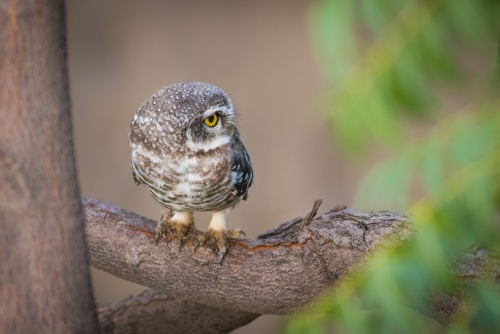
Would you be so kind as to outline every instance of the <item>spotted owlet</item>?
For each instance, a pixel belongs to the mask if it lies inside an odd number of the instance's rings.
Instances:
[[[226,217],[240,200],[246,200],[253,178],[251,162],[235,124],[234,108],[230,98],[220,89],[210,84],[198,82],[185,82],[165,87],[154,94],[137,110],[130,127],[129,140],[132,150],[132,167],[134,180],[138,184],[145,184],[154,198],[162,205],[171,210],[169,214],[163,215],[157,227],[156,241],[168,230],[176,233],[182,246],[182,239],[194,226],[193,211],[209,211],[213,214],[207,231],[201,235],[196,246],[203,245],[211,239],[216,239],[221,262],[227,250],[227,239],[244,233],[239,230],[228,230],[226,226]]]

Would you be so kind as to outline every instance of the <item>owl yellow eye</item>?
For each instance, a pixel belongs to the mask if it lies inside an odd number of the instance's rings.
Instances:
[[[218,114],[213,114],[204,119],[204,122],[207,126],[212,127],[216,126],[218,122],[219,118],[217,115]]]

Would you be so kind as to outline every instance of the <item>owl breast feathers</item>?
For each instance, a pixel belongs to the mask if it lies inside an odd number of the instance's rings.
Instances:
[[[235,205],[242,199],[247,200],[248,190],[253,180],[253,172],[249,156],[242,142],[234,121],[234,110],[231,100],[221,89],[209,84],[197,82],[190,82],[171,85],[159,90],[138,109],[131,124],[129,139],[132,150],[132,167],[134,179],[137,184],[146,184],[155,199],[164,206],[175,211],[220,211]]]

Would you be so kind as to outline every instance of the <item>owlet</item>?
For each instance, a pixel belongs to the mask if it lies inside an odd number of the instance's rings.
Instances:
[[[226,226],[227,214],[242,200],[246,200],[253,180],[253,174],[251,162],[235,124],[234,108],[231,100],[224,91],[208,83],[194,82],[184,82],[165,87],[154,94],[137,110],[130,127],[129,140],[132,150],[132,172],[136,184],[145,184],[154,198],[171,212],[162,216],[157,228],[156,241],[168,230],[176,233],[182,246],[182,239],[194,226],[193,211],[209,211],[213,213],[207,231],[201,235],[196,246],[203,245],[211,239],[215,239],[219,250],[221,263],[227,250],[229,237],[235,237],[245,233],[239,230],[228,230]]]

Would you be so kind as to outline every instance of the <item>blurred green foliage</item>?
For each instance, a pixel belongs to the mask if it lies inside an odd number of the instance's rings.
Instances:
[[[485,277],[470,292],[470,303],[462,306],[450,326],[437,326],[417,312],[430,313],[428,299],[433,291],[455,292],[461,285],[452,268],[452,264],[466,256],[483,251],[498,252],[500,248],[500,124],[499,74],[500,0],[450,0],[446,1],[404,0],[326,0],[313,3],[310,18],[313,44],[328,88],[322,101],[336,141],[349,153],[360,156],[382,148],[388,158],[371,172],[361,186],[355,202],[361,208],[406,210],[413,215],[417,230],[412,241],[395,249],[382,249],[377,252],[363,271],[342,282],[321,305],[322,314],[290,317],[287,327],[287,333],[428,333],[437,332],[466,333],[473,331],[500,333],[500,291],[494,277]]]

